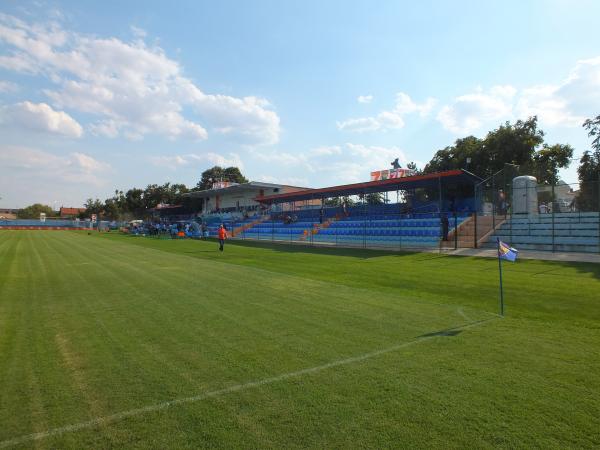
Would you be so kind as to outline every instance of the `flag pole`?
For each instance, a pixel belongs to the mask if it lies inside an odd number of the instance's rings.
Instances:
[[[500,256],[500,241],[498,237],[497,238],[497,253],[499,269],[499,279],[500,301],[500,315],[504,317],[504,307],[503,288],[502,265],[502,259]]]

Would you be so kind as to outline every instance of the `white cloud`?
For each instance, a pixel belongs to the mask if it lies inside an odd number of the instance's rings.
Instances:
[[[539,85],[524,89],[516,106],[517,113],[521,116],[537,115],[542,123],[554,126],[563,126],[580,127],[586,118],[593,117],[598,114],[598,105],[600,105],[600,57],[578,61],[566,79],[558,85]]]
[[[0,166],[7,168],[9,173],[17,178],[26,176],[30,181],[43,180],[56,183],[61,181],[71,183],[80,183],[101,186],[105,184],[104,175],[111,170],[111,165],[97,160],[90,155],[78,152],[73,152],[66,156],[60,156],[44,151],[25,147],[11,146],[0,146]]]
[[[38,75],[47,78],[54,86],[44,91],[57,108],[67,108],[97,116],[97,121],[89,126],[93,134],[114,137],[122,135],[131,139],[140,139],[149,134],[159,134],[173,139],[183,137],[197,140],[206,139],[210,131],[229,136],[244,143],[255,144],[271,144],[278,141],[280,130],[279,118],[265,99],[251,96],[241,98],[216,94],[206,94],[184,75],[180,64],[167,56],[162,48],[145,44],[143,30],[131,27],[136,40],[128,43],[115,38],[101,38],[64,30],[58,23],[36,24],[32,25],[8,15],[0,14],[0,40],[10,52],[0,56],[0,67],[10,70]]]
[[[436,99],[428,98],[424,103],[420,104],[415,103],[407,94],[401,92],[396,95],[396,100],[394,108],[389,111],[382,111],[375,116],[349,119],[344,121],[337,121],[337,127],[341,130],[362,133],[372,131],[386,131],[403,128],[405,124],[403,117],[408,114],[417,113],[423,117],[427,116],[436,103]]]
[[[243,169],[244,165],[239,155],[235,153],[230,153],[226,156],[212,152],[202,153],[203,154],[192,153],[181,155],[153,156],[149,158],[150,162],[157,167],[165,167],[174,170],[181,167],[206,165],[226,167],[234,166]]]
[[[457,97],[451,104],[443,106],[437,117],[444,128],[458,135],[470,133],[497,125],[500,121],[526,118],[537,115],[542,126],[580,127],[585,119],[597,115],[600,102],[600,56],[589,59],[578,61],[565,79],[557,84],[534,85],[519,90],[511,86],[494,86],[488,91],[478,88],[475,92]]]
[[[130,29],[133,35],[137,38],[143,39],[147,37],[147,32],[143,29],[133,25],[132,26],[131,24]]]
[[[422,117],[426,117],[437,103],[436,99],[430,97],[426,99],[424,103],[420,104],[415,103],[407,94],[401,92],[396,95],[396,104],[394,110],[397,113],[403,115],[411,113],[418,113]]]
[[[278,151],[262,151],[255,149],[251,149],[250,154],[255,161],[259,161],[261,164],[268,165],[275,170],[283,168],[292,168],[296,171],[302,171],[315,172],[315,169],[310,162],[311,157],[310,152],[293,153]]]
[[[86,154],[77,152],[75,152],[70,154],[70,159],[69,164],[75,167],[83,172],[88,174],[106,171],[110,169],[110,165],[106,163],[101,162]]]
[[[0,80],[0,93],[12,93],[18,91],[18,87],[19,86],[14,83],[7,81]]]
[[[457,97],[451,105],[445,105],[438,114],[437,118],[444,128],[456,134],[468,134],[477,130],[485,124],[497,122],[502,119],[507,119],[512,118],[513,100],[516,90],[510,86],[494,86],[487,92],[480,88],[473,93],[467,94]]]
[[[373,96],[371,95],[361,95],[357,97],[358,104],[359,103],[368,104],[369,102],[370,104],[373,99]]]
[[[279,184],[295,186],[304,187],[308,187],[309,183],[308,179],[300,177],[277,177],[269,175],[263,175],[258,176],[256,181],[259,181],[267,183]]]
[[[272,167],[273,173],[281,173],[271,178],[272,182],[306,173],[317,177],[319,185],[358,182],[368,180],[371,171],[389,168],[392,161],[397,157],[404,166],[408,161],[404,151],[398,147],[371,146],[361,144],[347,143],[339,146],[323,146],[296,153],[284,152],[275,152],[253,151],[251,156],[263,166],[267,164]],[[266,177],[262,180],[268,181]]]
[[[27,101],[4,107],[0,110],[0,121],[6,125],[15,126],[29,129],[37,131],[53,133],[73,138],[78,138],[82,136],[83,130],[80,124],[68,114],[62,111],[56,111],[48,105],[44,103],[37,104]]]
[[[315,156],[325,156],[338,155],[342,154],[342,149],[340,146],[336,145],[334,146],[324,146],[316,147],[310,150],[309,149],[309,154]]]

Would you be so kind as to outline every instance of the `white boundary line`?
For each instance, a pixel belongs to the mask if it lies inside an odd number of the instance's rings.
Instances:
[[[232,386],[218,390],[208,392],[194,396],[176,399],[125,411],[102,417],[95,418],[88,421],[82,422],[27,435],[17,437],[0,442],[0,449],[29,442],[41,440],[50,437],[120,421],[124,419],[148,413],[160,411],[178,405],[192,403],[269,384],[318,372],[332,368],[359,362],[408,347],[441,336],[436,334],[423,336],[407,342],[383,349],[344,359],[338,360],[318,366],[287,373],[276,376]],[[446,331],[471,328],[488,322],[499,317],[494,317],[458,326]]]

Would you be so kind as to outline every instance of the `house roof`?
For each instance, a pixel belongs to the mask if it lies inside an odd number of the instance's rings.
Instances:
[[[208,189],[200,191],[195,191],[184,194],[182,196],[197,197],[205,197],[219,194],[220,195],[228,193],[234,193],[265,188],[272,188],[291,187],[296,188],[299,190],[306,190],[311,188],[269,183],[252,181],[251,182],[239,184],[235,184],[227,187],[214,189]]]
[[[61,207],[60,210],[60,215],[75,215],[86,210],[85,208],[79,208],[65,207]]]

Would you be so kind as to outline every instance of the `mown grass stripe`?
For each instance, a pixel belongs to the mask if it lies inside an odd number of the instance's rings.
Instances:
[[[197,402],[208,399],[287,380],[293,378],[297,378],[342,366],[358,363],[393,352],[436,338],[436,335],[422,337],[386,348],[320,365],[259,380],[236,385],[221,389],[189,397],[175,399],[160,403],[117,413],[83,422],[14,438],[0,442],[0,448],[5,448],[58,435],[77,431],[102,425],[106,425],[129,418],[158,411],[180,405]],[[442,331],[453,331],[464,330],[487,323],[498,318],[494,317]]]

